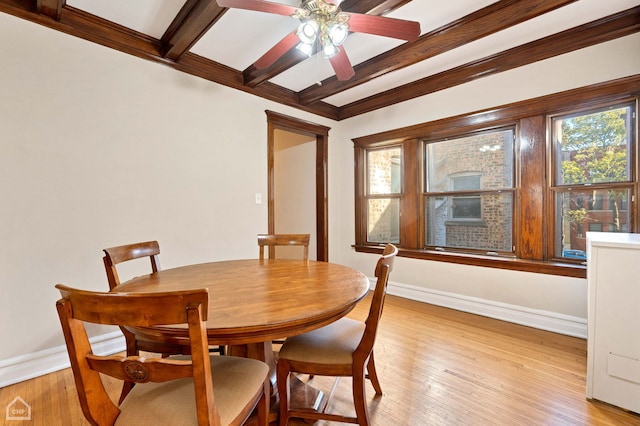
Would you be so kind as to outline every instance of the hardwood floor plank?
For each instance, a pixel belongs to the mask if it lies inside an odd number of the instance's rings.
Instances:
[[[367,383],[368,404],[373,426],[405,425],[416,426],[557,425],[640,426],[640,416],[609,405],[585,399],[586,373],[586,340],[579,339],[391,296],[388,295],[374,351],[378,373],[384,394],[375,398],[373,387]],[[87,425],[80,408],[71,371],[69,369],[0,389],[0,407],[4,407],[18,395],[32,405],[33,421],[24,423],[50,426]],[[330,411],[353,415],[350,378],[343,378],[329,407]],[[332,378],[316,377],[310,382],[324,391],[329,391],[333,382]],[[362,320],[367,316],[368,302],[367,298],[349,316]],[[105,385],[112,398],[117,399],[121,386],[111,378]],[[301,420],[291,419],[289,426],[309,425]],[[320,421],[315,425],[326,426],[337,424]]]

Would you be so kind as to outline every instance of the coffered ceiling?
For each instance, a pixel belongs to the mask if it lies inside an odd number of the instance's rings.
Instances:
[[[346,12],[377,14],[421,23],[421,37],[411,42],[362,33],[351,33],[343,46],[355,69],[355,75],[347,81],[337,81],[328,60],[320,54],[308,58],[293,48],[267,69],[258,69],[252,64],[272,47],[295,29],[300,22],[291,17],[247,10],[222,8],[213,0],[0,0],[0,11],[133,55],[163,64],[208,80],[325,117],[340,120],[480,78],[637,32],[640,28],[640,0],[624,0],[343,0],[340,7]],[[298,0],[280,0],[282,4],[298,7]]]

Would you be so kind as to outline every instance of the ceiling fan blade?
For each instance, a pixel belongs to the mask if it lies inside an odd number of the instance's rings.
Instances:
[[[283,4],[260,0],[216,0],[219,6],[229,8],[233,8],[249,10],[289,16],[295,13],[299,8]]]
[[[337,80],[344,81],[348,80],[354,76],[355,72],[345,51],[344,48],[340,48],[337,54],[329,58],[329,60],[336,74]]]
[[[377,35],[412,41],[417,39],[420,35],[420,23],[418,22],[380,16],[354,13],[348,13],[350,16],[348,23],[350,31],[358,32]]]
[[[270,66],[282,56],[297,45],[301,41],[294,30],[293,32],[289,34],[283,39],[275,45],[254,63],[254,66],[259,69],[264,69]]]

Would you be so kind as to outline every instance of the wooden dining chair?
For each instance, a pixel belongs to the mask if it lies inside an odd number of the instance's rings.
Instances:
[[[160,248],[158,241],[148,241],[107,248],[103,250],[105,254],[103,260],[110,290],[121,284],[116,265],[126,262],[147,257],[149,258],[152,272],[157,272],[161,269],[159,259]],[[177,354],[182,354],[189,349],[182,345],[177,344],[173,345],[172,344],[138,338],[134,333],[124,327],[120,327],[125,339],[127,355],[137,355],[142,351],[163,354],[164,357]],[[125,381],[120,399],[121,402],[133,386],[133,382]],[[210,351],[224,354],[224,346],[217,346],[209,349]]]
[[[119,277],[116,265],[125,262],[146,257],[149,257],[151,265],[152,272],[156,272],[160,270],[159,256],[160,250],[158,241],[149,241],[112,247],[103,250],[105,254],[103,260],[105,267],[109,286],[111,290],[121,283]]]
[[[369,425],[369,419],[366,401],[365,378],[370,379],[377,395],[383,394],[375,368],[373,349],[379,321],[382,313],[389,275],[393,267],[394,260],[398,250],[394,245],[388,244],[384,249],[382,257],[378,260],[375,271],[377,280],[368,316],[364,323],[345,317],[324,327],[300,335],[287,338],[279,353],[277,368],[277,383],[280,400],[280,410],[279,425],[285,426],[291,417],[315,420],[319,419]],[[291,409],[290,405],[289,382],[291,373],[298,373],[323,376],[352,376],[352,392],[356,418],[325,412],[336,387],[335,386],[318,412]]]
[[[264,260],[265,252],[265,247],[269,247],[269,258],[275,256],[275,251],[272,254],[271,250],[274,250],[276,246],[303,246],[303,256],[302,260],[308,261],[308,250],[310,238],[310,234],[258,234],[257,238],[259,247],[259,260]],[[271,342],[276,345],[282,345],[284,342],[284,337],[279,339],[275,339]]]
[[[307,261],[309,254],[309,248],[310,234],[258,234],[259,255],[259,259],[264,260],[265,247],[269,247],[269,258],[275,257],[275,246],[303,246],[303,260]]]
[[[209,355],[206,323],[208,312],[208,293],[207,289],[158,293],[103,293],[79,290],[59,284],[55,286],[63,296],[56,304],[64,335],[82,411],[87,420],[93,425],[131,425],[135,424],[162,425],[242,425],[257,406],[258,425],[268,425],[269,381],[269,366],[255,359]],[[103,356],[94,354],[85,329],[85,323],[147,327],[170,324],[184,324],[188,327],[191,355],[161,358],[120,355]],[[112,402],[102,382],[101,374],[138,383],[119,406]]]
[[[104,254],[103,261],[110,290],[121,284],[116,265],[126,262],[147,257],[149,258],[152,272],[156,272],[161,270],[159,259],[160,248],[158,241],[149,241],[123,245],[104,249]],[[140,351],[159,353],[167,355],[183,353],[185,348],[180,345],[172,345],[154,341],[148,341],[137,338],[132,332],[121,326],[125,338],[128,355],[138,355]]]

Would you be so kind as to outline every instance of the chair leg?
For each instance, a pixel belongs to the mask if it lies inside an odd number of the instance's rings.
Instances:
[[[382,391],[377,374],[375,366],[374,357],[373,352],[371,352],[368,362],[367,367],[368,378],[369,378],[376,392],[376,395],[382,395]]]
[[[139,354],[134,334],[127,330],[123,327],[120,328],[125,338],[126,348],[126,356],[135,356]],[[122,403],[135,384],[135,382],[124,380],[121,394],[119,398],[118,405]]]
[[[269,416],[270,412],[269,408],[270,400],[270,381],[268,376],[263,385],[263,393],[259,401],[257,406],[258,416],[258,426],[269,426]]]
[[[134,386],[135,382],[128,381],[124,381],[120,397],[118,401],[118,405],[121,405],[124,400],[128,394],[132,389]]]
[[[289,393],[290,377],[289,365],[287,361],[279,359],[277,365],[277,383],[279,398],[279,426],[286,426],[288,422],[289,412],[290,397]]]
[[[365,377],[364,366],[356,371],[354,371],[353,378],[353,398],[358,424],[361,426],[368,426],[369,424],[368,412],[365,388]]]

